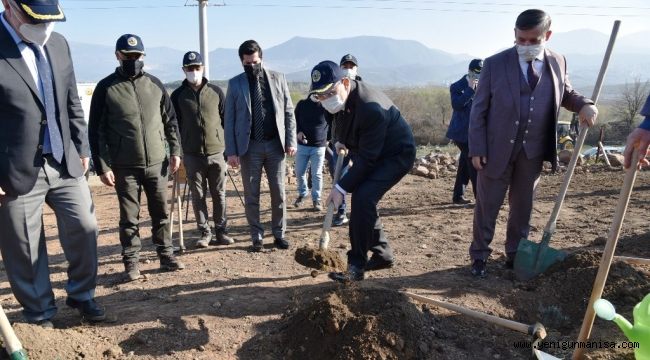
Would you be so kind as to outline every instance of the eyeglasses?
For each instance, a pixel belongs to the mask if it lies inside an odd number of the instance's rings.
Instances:
[[[335,83],[328,92],[323,93],[319,94],[311,94],[312,100],[317,101],[324,100],[333,96],[337,94],[337,89],[338,85],[342,82],[338,81],[340,82]]]

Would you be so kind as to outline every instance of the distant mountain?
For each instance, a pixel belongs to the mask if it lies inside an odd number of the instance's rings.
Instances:
[[[361,36],[342,39],[320,39],[295,37],[281,44],[264,50],[264,61],[268,67],[285,73],[290,81],[309,82],[309,70],[318,62],[327,59],[338,62],[343,54],[352,53],[359,59],[360,74],[366,81],[382,86],[407,86],[446,85],[458,79],[466,70],[467,63],[473,56],[465,54],[452,54],[441,50],[429,48],[416,41],[370,36]],[[594,83],[600,68],[609,35],[591,30],[577,30],[564,33],[554,33],[549,43],[550,48],[567,56],[571,80],[576,88],[590,88]],[[650,35],[650,31],[620,37],[617,41],[608,72],[607,83],[623,83],[637,74],[645,76],[650,60],[650,44],[646,40]],[[79,82],[96,82],[113,71],[117,65],[112,46],[85,44],[72,42],[71,47]],[[144,68],[165,82],[170,82],[182,79],[181,60],[185,51],[164,47],[147,48]],[[211,79],[226,80],[242,71],[236,49],[219,48],[210,52],[210,65]]]

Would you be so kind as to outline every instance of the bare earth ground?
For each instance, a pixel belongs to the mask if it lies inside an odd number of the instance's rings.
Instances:
[[[575,175],[551,246],[579,253],[536,279],[525,283],[516,281],[512,271],[503,269],[503,243],[507,205],[499,216],[493,254],[486,279],[478,280],[469,276],[467,251],[471,238],[472,208],[450,205],[453,178],[428,179],[409,175],[380,203],[380,213],[398,261],[393,269],[371,273],[363,284],[346,288],[328,280],[326,276],[310,277],[310,270],[294,262],[294,250],[303,244],[317,244],[324,214],[289,206],[287,235],[293,244],[290,251],[273,250],[269,236],[264,240],[268,244],[264,253],[250,253],[244,209],[228,181],[230,232],[238,241],[232,246],[195,250],[191,249],[198,236],[191,211],[185,226],[185,240],[189,250],[181,258],[188,268],[176,273],[160,273],[151,242],[147,209],[142,209],[143,265],[145,280],[123,283],[118,230],[118,204],[113,190],[91,181],[100,229],[99,246],[100,261],[96,297],[114,320],[97,326],[81,323],[77,313],[65,306],[66,262],[58,243],[54,214],[46,208],[45,225],[52,277],[60,313],[54,318],[55,330],[46,330],[24,323],[3,271],[0,277],[0,301],[32,359],[442,359],[530,359],[530,350],[515,348],[514,342],[531,340],[526,336],[441,309],[410,301],[396,291],[403,289],[527,324],[542,321],[549,331],[549,341],[576,340],[600,256],[592,252],[603,248],[623,179],[623,172],[601,170]],[[617,254],[650,258],[648,218],[650,174],[641,172],[623,226]],[[649,268],[618,263],[613,266],[605,294],[625,317],[632,321],[631,309],[650,289]],[[533,215],[531,238],[539,242],[562,177],[555,175],[542,178]],[[592,339],[621,342],[626,339],[614,324],[597,319]],[[630,349],[602,349],[588,352],[590,359],[633,359]],[[348,228],[334,228],[330,244],[344,259]],[[270,218],[268,188],[263,188],[263,216],[268,230]],[[562,358],[570,357],[571,350],[547,349],[549,353]],[[286,186],[289,205],[296,198],[295,185]]]

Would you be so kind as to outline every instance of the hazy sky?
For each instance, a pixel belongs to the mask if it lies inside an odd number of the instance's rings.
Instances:
[[[210,50],[220,47],[235,48],[243,41],[250,38],[256,39],[264,49],[279,44],[295,36],[322,38],[339,38],[363,35],[373,35],[420,41],[427,46],[455,53],[465,53],[484,57],[512,44],[514,22],[517,14],[528,8],[542,8],[551,15],[555,33],[586,28],[609,34],[614,20],[622,20],[620,35],[650,30],[650,0],[543,0],[539,2],[512,0],[450,0],[446,1],[428,0],[346,0],[297,1],[287,0],[210,0],[208,11],[209,43]],[[60,0],[68,21],[57,25],[56,29],[72,41],[108,45],[113,46],[118,36],[124,33],[134,33],[141,36],[145,46],[166,46],[182,50],[199,49],[197,0]]]

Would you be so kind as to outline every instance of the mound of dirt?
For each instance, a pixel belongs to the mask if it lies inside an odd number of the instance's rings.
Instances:
[[[364,359],[424,359],[432,345],[427,339],[433,338],[433,334],[426,334],[430,327],[429,322],[420,310],[403,295],[396,291],[378,288],[353,286],[349,288],[343,288],[317,299],[306,307],[299,310],[288,319],[282,340],[286,358],[295,359],[333,360]]]
[[[552,266],[544,273],[530,283],[524,285],[517,289],[511,300],[524,313],[530,316],[529,320],[535,319],[548,327],[560,330],[571,330],[577,327],[582,322],[591,294],[593,285],[601,258],[602,253],[597,251],[582,251],[571,254],[563,261]],[[639,302],[650,292],[650,277],[647,272],[635,268],[627,263],[615,261],[611,266],[606,285],[602,297],[612,302],[620,311],[628,311]]]
[[[320,249],[308,246],[304,246],[297,249],[294,257],[296,262],[304,266],[325,271],[343,271],[345,268],[345,262],[342,260],[337,251],[328,249]]]

